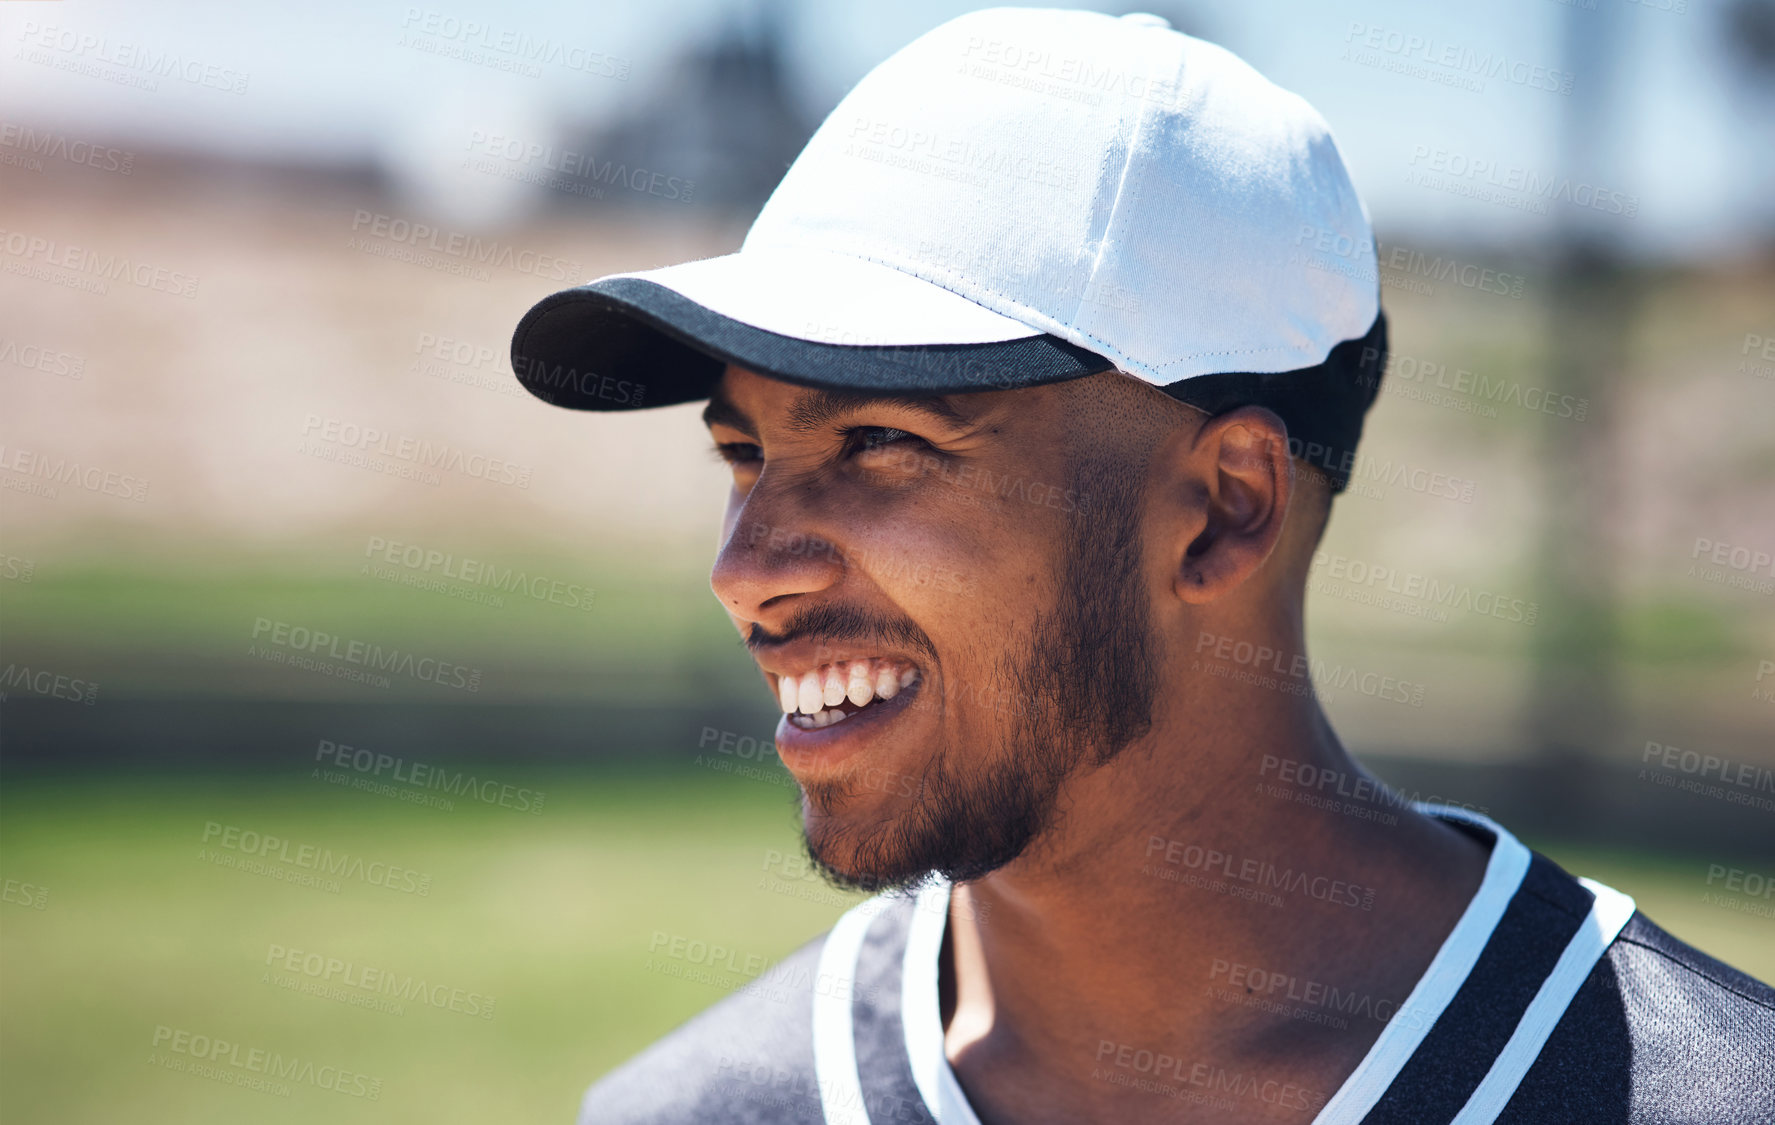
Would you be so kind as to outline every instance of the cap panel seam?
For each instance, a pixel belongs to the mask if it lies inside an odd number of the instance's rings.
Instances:
[[[1088,295],[1092,290],[1108,251],[1110,237],[1124,208],[1124,191],[1130,186],[1130,175],[1142,137],[1146,134],[1154,109],[1149,98],[1136,98],[1137,112],[1133,129],[1129,136],[1109,211],[1098,237],[1098,246],[1070,317],[1070,322],[1075,325],[1079,324]],[[1139,193],[1137,180],[1127,201],[1130,206],[1137,200]],[[1148,37],[1155,41],[1164,41],[1166,36]],[[1100,182],[1104,170],[1099,167]],[[1124,104],[1128,98],[1124,92]]]

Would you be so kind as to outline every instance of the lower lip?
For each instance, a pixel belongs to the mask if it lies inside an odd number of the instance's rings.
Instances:
[[[841,721],[822,728],[804,730],[792,723],[787,712],[780,718],[775,737],[779,757],[792,768],[797,765],[833,765],[865,748],[882,730],[883,726],[907,709],[924,684],[921,679],[902,689],[891,699],[877,701]]]

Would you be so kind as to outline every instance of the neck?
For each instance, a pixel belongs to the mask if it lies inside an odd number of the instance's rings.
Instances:
[[[1030,852],[989,877],[957,888],[945,969],[946,1046],[969,1093],[1013,1120],[1044,1120],[1043,1105],[1085,1113],[1112,1105],[1134,1120],[1127,1080],[1172,1081],[1195,1065],[1259,1071],[1326,1099],[1361,1058],[1452,929],[1484,874],[1484,850],[1469,838],[1413,811],[1353,763],[1310,694],[1294,694],[1286,656],[1246,677],[1197,673],[1156,705],[1151,732],[1110,762],[1070,783],[1059,819]],[[1359,997],[1356,1015],[1316,1007],[1331,987]],[[1144,1074],[1138,1064],[1161,1055],[1180,1061],[1181,1071]],[[1025,1104],[1038,1088],[1055,1083],[1072,1088]]]

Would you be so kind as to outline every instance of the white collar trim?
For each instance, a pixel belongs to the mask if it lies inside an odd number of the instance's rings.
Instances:
[[[1315,1118],[1312,1125],[1354,1125],[1362,1120],[1385,1093],[1468,977],[1528,870],[1531,852],[1510,833],[1488,817],[1457,807],[1414,802],[1413,808],[1424,815],[1476,825],[1492,835],[1493,843],[1483,882],[1413,990],[1362,1061]],[[937,1125],[980,1125],[946,1056],[938,989],[939,957],[947,921],[951,885],[935,878],[918,894],[906,946],[901,989],[901,1015],[912,1078]]]

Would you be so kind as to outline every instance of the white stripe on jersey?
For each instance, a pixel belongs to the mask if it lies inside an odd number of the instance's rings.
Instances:
[[[1592,909],[1562,953],[1552,972],[1546,977],[1502,1051],[1451,1125],[1489,1125],[1500,1114],[1536,1059],[1576,993],[1636,909],[1635,901],[1629,896],[1585,877],[1577,880],[1596,896]]]

